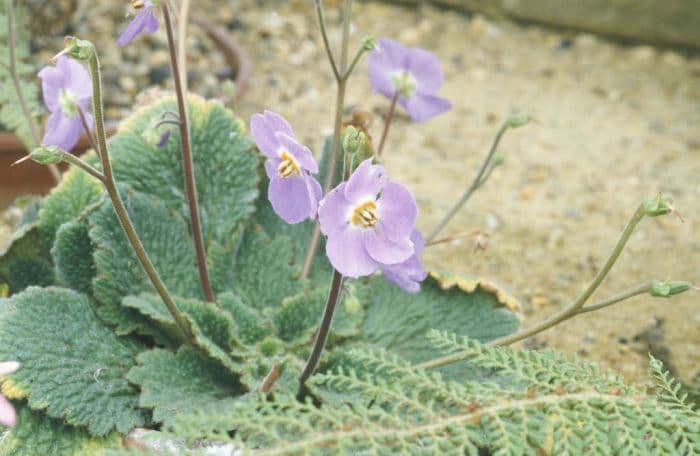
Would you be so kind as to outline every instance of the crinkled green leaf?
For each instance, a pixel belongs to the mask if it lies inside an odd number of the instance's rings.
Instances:
[[[86,427],[92,435],[105,435],[115,429],[123,433],[145,422],[145,415],[138,407],[138,393],[126,380],[124,375],[133,366],[140,347],[127,339],[118,337],[101,323],[94,313],[86,297],[73,291],[59,288],[39,288],[33,287],[7,300],[7,310],[0,312],[0,359],[20,361],[22,367],[3,382],[3,393],[12,398],[27,398],[30,408],[45,411],[50,417],[63,419],[69,424]]]
[[[308,342],[319,323],[325,304],[327,292],[320,290],[315,290],[312,292],[303,292],[297,295],[284,299],[281,307],[275,314],[273,320],[276,327],[278,336],[283,340],[287,342],[302,341]]]
[[[250,230],[246,235],[236,258],[235,279],[232,288],[238,291],[246,304],[257,309],[262,309],[271,307],[275,308],[279,306],[284,298],[297,294],[303,288],[303,283],[298,277],[300,270],[298,265],[293,264],[291,240],[281,235],[271,240],[263,231]]]
[[[85,293],[91,293],[92,287],[92,281],[96,273],[95,265],[93,256],[94,250],[89,234],[88,226],[85,221],[70,221],[65,223],[58,229],[51,253],[56,271],[57,280],[59,284]]]
[[[29,258],[16,258],[8,262],[7,273],[7,280],[13,293],[18,293],[30,286],[47,286],[52,285],[55,281],[55,276],[53,267],[50,262],[43,258],[39,257],[33,257]]]
[[[60,226],[81,214],[85,209],[98,201],[102,198],[102,188],[100,183],[93,177],[81,170],[73,167],[64,174],[60,184],[52,190],[50,194],[46,197],[39,213],[39,220],[38,227],[40,238],[40,245],[43,251],[48,252],[52,247],[56,233]]]
[[[478,288],[473,292],[467,293],[457,288],[442,290],[435,278],[429,277],[423,282],[421,291],[414,295],[405,292],[381,277],[374,277],[369,282],[363,293],[367,306],[367,316],[362,327],[362,340],[376,346],[396,353],[412,362],[418,363],[439,357],[440,353],[426,340],[425,336],[429,330],[435,329],[449,332],[481,341],[488,341],[514,332],[519,327],[519,320],[515,315],[500,304],[495,293]]]
[[[193,159],[202,224],[206,243],[214,241],[227,247],[237,231],[253,212],[257,194],[259,154],[254,150],[252,142],[243,134],[244,126],[218,101],[206,101],[200,97],[190,96],[188,105]],[[136,191],[159,197],[169,209],[180,212],[183,217],[189,218],[183,180],[179,131],[175,128],[167,144],[161,148],[147,144],[141,136],[142,132],[161,118],[165,111],[178,112],[174,98],[167,98],[141,109],[121,125],[118,134],[109,142],[117,181],[131,185]]]
[[[199,300],[175,297],[175,301],[181,312],[191,317],[203,334],[223,349],[230,351],[240,346],[234,335],[235,324],[230,314],[218,308],[216,304],[203,302]],[[176,340],[180,338],[180,332],[174,319],[159,296],[145,293],[138,296],[128,296],[124,298],[123,305],[137,310],[142,314],[159,325]]]
[[[110,434],[106,437],[93,437],[81,429],[66,425],[39,412],[33,411],[26,407],[21,407],[18,411],[18,418],[17,423],[0,442],[0,456],[27,456],[36,455],[59,456],[91,456],[106,448],[121,448],[121,439],[117,433]]]
[[[13,293],[34,284],[37,280],[43,284],[50,281],[45,274],[31,274],[25,277],[22,276],[22,269],[28,269],[22,265],[27,260],[46,260],[39,246],[39,236],[37,227],[38,221],[38,212],[42,201],[34,199],[28,200],[19,200],[15,203],[22,211],[22,216],[12,235],[0,248],[0,284],[4,283],[11,287],[9,292]],[[12,275],[12,282],[20,288],[16,291],[10,284],[10,275]],[[20,263],[15,262],[20,259]]]
[[[237,402],[236,397],[243,393],[238,382],[231,378],[230,374],[217,363],[204,358],[189,346],[182,346],[176,354],[165,350],[157,349],[141,353],[138,358],[138,366],[133,368],[128,375],[129,381],[138,385],[141,389],[140,406],[153,409],[153,420],[169,425],[176,416],[189,414],[198,411],[205,413],[219,412],[231,407]]]
[[[237,329],[237,335],[244,344],[253,344],[261,340],[272,333],[274,330],[271,322],[256,309],[245,304],[240,297],[231,292],[227,292],[218,296],[218,304],[232,316],[235,322]]]
[[[93,282],[94,295],[99,302],[98,313],[105,321],[116,326],[118,334],[126,334],[136,330],[149,332],[147,320],[134,310],[120,306],[123,296],[136,295],[142,292],[154,292],[152,285],[131,247],[121,227],[111,204],[106,204],[89,216],[90,237],[95,246],[94,257],[97,274]],[[150,196],[131,191],[123,191],[127,209],[145,249],[171,294],[188,297],[200,297],[201,289],[194,259],[194,251],[186,223],[179,214],[168,209],[158,200]]]

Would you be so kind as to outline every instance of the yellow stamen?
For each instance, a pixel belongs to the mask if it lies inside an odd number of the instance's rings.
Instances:
[[[368,201],[358,206],[353,210],[352,219],[352,224],[360,226],[364,228],[370,228],[375,226],[378,220],[375,201]]]
[[[137,11],[141,9],[145,6],[145,1],[143,0],[132,0],[131,2],[131,6],[134,11]]]
[[[285,178],[289,177],[294,174],[301,175],[299,167],[294,158],[286,151],[282,151],[279,156],[282,160],[278,167],[278,173],[281,177]]]

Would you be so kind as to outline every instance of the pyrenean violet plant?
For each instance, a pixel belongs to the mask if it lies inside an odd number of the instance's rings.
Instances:
[[[380,161],[396,105],[405,108],[414,122],[424,122],[451,109],[453,103],[436,95],[444,79],[436,55],[387,39],[363,38],[352,61],[348,59],[351,0],[344,0],[342,51],[338,62],[329,47],[322,2],[314,3],[338,93],[333,134],[318,163],[311,150],[296,139],[291,123],[271,110],[251,116],[249,138],[244,123],[218,102],[184,94],[168,1],[131,1],[131,19],[116,42],[137,47],[140,34],[158,33],[162,19],[169,46],[176,92],[138,109],[107,139],[98,48],[93,43],[69,36],[54,63],[39,72],[48,116],[43,144],[29,154],[34,161],[45,164],[67,163],[71,166],[53,192],[28,211],[7,249],[0,253],[0,284],[9,288],[9,297],[0,297],[0,360],[0,378],[4,397],[0,397],[0,424],[13,427],[0,442],[0,454],[71,454],[165,449],[174,454],[230,454],[244,449],[297,454],[334,451],[367,452],[437,452],[522,451],[523,440],[531,451],[546,451],[550,434],[580,432],[580,424],[594,416],[597,431],[608,425],[616,436],[595,447],[613,453],[629,442],[661,448],[700,449],[700,420],[654,359],[651,370],[662,395],[658,397],[551,354],[534,355],[493,347],[513,344],[584,312],[595,311],[642,293],[666,298],[691,289],[689,282],[648,282],[592,305],[587,301],[607,275],[639,222],[674,211],[669,201],[660,195],[639,205],[607,260],[589,286],[564,309],[543,322],[518,331],[517,302],[491,282],[427,273],[420,259],[425,247],[454,238],[435,238],[500,163],[495,153],[502,134],[527,123],[527,115],[508,117],[473,182],[426,239],[415,226],[420,213],[414,195]],[[345,87],[366,53],[372,90],[387,97],[390,108],[376,150],[362,121],[343,127]],[[656,427],[672,421],[675,431],[656,430],[650,438],[625,437],[624,428],[639,425]],[[92,142],[93,150],[81,158],[69,153],[82,133]],[[587,448],[567,439],[555,449],[575,453]],[[612,406],[615,412],[608,422],[601,419]]]

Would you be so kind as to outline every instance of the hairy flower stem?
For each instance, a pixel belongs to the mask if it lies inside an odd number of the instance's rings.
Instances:
[[[40,145],[42,140],[36,120],[30,110],[23,92],[19,76],[17,70],[15,50],[14,8],[13,0],[6,0],[8,52],[8,60],[7,69],[12,79],[17,97],[19,103],[31,133],[33,139],[36,145]],[[47,166],[56,184],[61,181],[61,174],[57,166],[52,164]]]
[[[181,79],[178,63],[177,51],[174,38],[173,28],[167,1],[162,1],[162,9],[167,33],[172,71],[175,84],[179,114],[179,124],[180,128],[184,178],[189,209],[191,230],[196,254],[196,259],[203,295],[206,302],[214,302],[214,296],[211,286],[207,267],[205,250],[200,221],[191,146],[185,89]]]
[[[97,152],[101,161],[104,176],[102,180],[113,205],[115,212],[128,240],[144,270],[178,326],[182,332],[185,340],[192,344],[194,343],[194,336],[188,323],[172,298],[165,284],[158,273],[143,246],[138,236],[119,193],[111,165],[106,139],[101,81],[100,66],[95,48],[88,62],[89,69],[92,80],[93,96],[92,103],[95,122],[95,128],[98,145]]]
[[[397,102],[399,97],[399,93],[397,91],[392,98],[389,110],[387,117],[385,121],[384,127],[379,145],[377,151],[377,157],[381,157],[382,152],[388,135],[389,129],[393,119]]]
[[[98,149],[96,143],[95,139],[89,127],[85,114],[79,106],[77,110],[81,121],[81,123],[84,131],[92,148],[97,152]]]
[[[332,187],[340,151],[340,138],[342,123],[342,118],[347,81],[350,75],[347,71],[350,21],[352,12],[352,0],[343,0],[343,16],[340,64],[339,71],[335,66],[335,62],[326,37],[326,27],[323,15],[323,11],[320,0],[316,0],[317,11],[321,25],[321,29],[328,56],[336,78],[337,88],[334,128],[330,156],[323,189],[326,195]],[[300,277],[307,278],[311,270],[320,239],[320,226],[316,222],[307,250]]]
[[[618,259],[635,228],[646,215],[644,204],[641,204],[637,209],[625,227],[613,250],[605,263],[585,290],[573,301],[563,309],[542,322],[530,328],[525,329],[518,332],[489,342],[490,345],[497,346],[509,345],[532,336],[548,329],[579,314],[603,308],[640,293],[636,288],[588,307],[588,311],[584,306],[586,302],[599,286],[608,274]],[[459,352],[423,363],[417,366],[419,368],[430,369],[439,367],[465,359],[468,355],[464,352]]]
[[[105,178],[103,174],[98,170],[93,167],[78,157],[64,151],[62,156],[62,160],[71,165],[78,167],[92,176],[97,179],[104,184],[105,182]],[[94,149],[97,151],[97,148]]]
[[[484,177],[488,170],[493,170],[489,166],[497,149],[502,137],[509,127],[508,123],[504,123],[499,130],[495,137],[489,152],[480,169],[475,179],[455,204],[425,239],[428,243],[434,239],[458,212],[476,190],[483,185],[485,181]]]
[[[313,373],[317,366],[326,343],[331,326],[335,308],[339,299],[342,288],[343,276],[339,272],[334,270],[330,289],[322,321],[315,340],[313,348],[305,367],[299,379],[301,385],[304,385],[306,381]]]

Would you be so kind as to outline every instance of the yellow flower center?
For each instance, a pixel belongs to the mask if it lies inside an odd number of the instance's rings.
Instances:
[[[131,2],[131,6],[134,11],[137,11],[145,7],[145,1],[143,0],[132,0]]]
[[[285,178],[289,177],[294,174],[301,175],[299,167],[294,158],[288,152],[283,150],[280,154],[281,162],[278,166],[278,173],[281,177]]]
[[[368,201],[354,208],[351,220],[354,225],[363,227],[364,228],[370,228],[375,226],[378,223],[377,208],[375,201]]]

